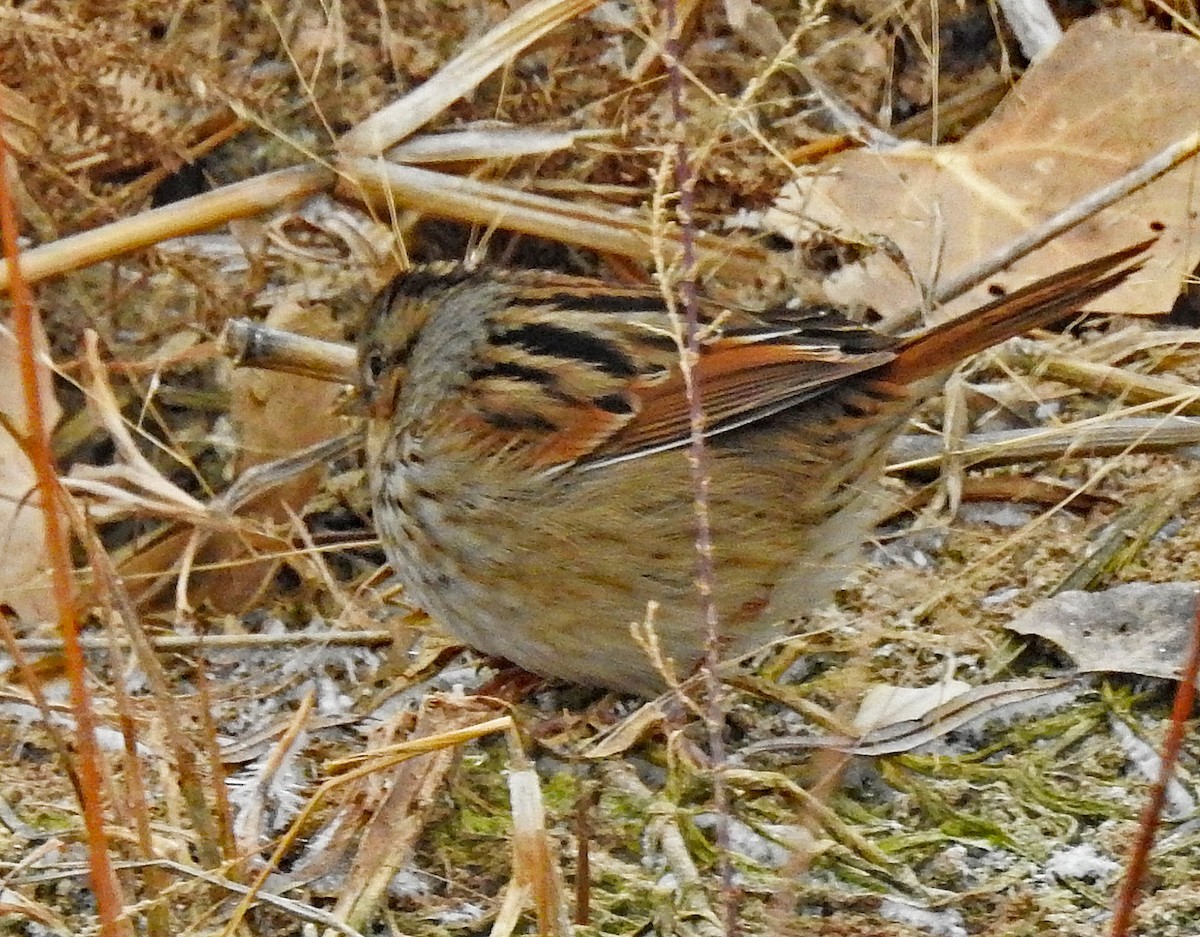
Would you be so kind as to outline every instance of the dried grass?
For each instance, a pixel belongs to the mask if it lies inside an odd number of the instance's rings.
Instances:
[[[109,652],[92,657],[116,858],[151,863],[122,869],[123,885],[152,934],[230,929],[231,894],[242,896],[254,930],[298,934],[306,922],[348,933],[385,925],[412,934],[566,932],[568,883],[587,855],[587,933],[719,933],[709,802],[712,778],[692,713],[569,689],[464,700],[457,687],[478,680],[475,668],[414,616],[396,630],[391,655],[377,650],[379,624],[397,619],[375,580],[380,557],[367,526],[361,464],[342,454],[289,505],[216,501],[240,459],[229,423],[230,372],[215,343],[226,318],[294,303],[326,309],[351,332],[365,297],[405,258],[458,258],[482,245],[501,261],[645,275],[629,258],[674,236],[648,204],[673,127],[653,37],[662,32],[649,3],[609,4],[593,19],[566,19],[497,73],[468,70],[411,124],[432,132],[495,117],[550,132],[538,152],[380,169],[376,151],[404,134],[362,123],[511,15],[505,2],[302,5],[51,0],[0,12],[0,98],[5,138],[16,151],[24,233],[43,248],[29,256],[39,292],[66,417],[56,441],[63,468],[91,467],[92,518],[115,569],[81,522],[93,572],[92,619],[115,628]],[[1067,709],[997,726],[929,753],[842,764],[817,753],[730,770],[737,911],[747,933],[906,933],[883,896],[939,909],[955,905],[968,932],[1092,934],[1116,873],[1101,864],[1096,881],[1049,874],[1047,860],[1073,844],[1120,856],[1147,779],[1129,768],[1112,725],[1155,740],[1164,710],[1161,686],[1115,680]],[[1092,331],[1070,369],[1058,338],[980,364],[961,396],[972,417],[961,448],[1051,410],[1060,422],[1096,420],[1107,448],[1030,468],[982,468],[990,455],[958,453],[959,491],[924,499],[920,481],[894,481],[895,497],[919,515],[898,514],[875,556],[813,632],[775,649],[758,672],[733,679],[728,713],[734,747],[816,725],[839,732],[869,683],[933,684],[952,659],[963,676],[989,680],[1018,656],[1001,627],[1012,607],[1054,588],[1122,503],[1156,504],[1193,483],[1187,456],[1124,453],[1144,424],[1116,438],[1121,402],[1177,411],[1200,372],[1200,353],[1189,335],[1162,343],[1141,323],[1111,336]],[[781,50],[791,37],[820,85],[855,113],[914,112],[890,131],[930,136],[917,121],[935,99],[964,101],[963,120],[981,120],[1009,65],[1007,54],[953,38],[991,22],[986,4],[940,4],[941,71],[930,69],[932,10],[927,4],[810,6],[762,0],[735,31],[717,4],[679,4],[688,26],[685,146],[694,158],[701,241],[734,278],[771,254],[761,241],[719,230],[736,211],[765,211],[798,164],[847,144]],[[64,733],[59,663],[52,653],[4,676],[0,793],[13,812],[4,846],[6,911],[75,934],[93,927],[81,866],[79,810],[53,754]],[[424,180],[422,207],[437,215],[437,182],[448,178],[483,210],[459,224],[417,218],[411,189],[376,187],[374,217],[320,200],[265,222],[260,209],[332,187],[335,166],[348,193],[391,171]],[[1108,578],[1196,579],[1196,498],[1180,496]],[[1156,890],[1144,910],[1159,934],[1194,932],[1196,840],[1182,827],[1155,855]],[[1032,472],[1055,503],[975,515],[941,510],[983,480],[993,492]],[[149,209],[195,160],[211,181],[245,186],[195,203]],[[344,758],[398,741],[409,759],[339,776]],[[160,237],[205,229],[214,218],[246,217],[229,230],[158,245]],[[183,546],[216,526],[230,537],[207,553]],[[19,622],[13,640],[52,641],[38,621]],[[105,367],[80,353],[87,327],[96,330]],[[189,557],[191,576],[148,590]],[[598,255],[536,239],[533,233],[574,240]],[[156,637],[193,641],[152,656]],[[921,418],[941,431],[944,412],[932,405]],[[1045,667],[1045,655],[1025,654],[1020,669]],[[513,230],[494,224],[501,203]]]

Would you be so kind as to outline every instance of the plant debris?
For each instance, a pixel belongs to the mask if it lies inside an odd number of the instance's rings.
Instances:
[[[219,932],[240,918],[255,932],[455,934],[718,934],[730,931],[772,934],[1094,934],[1104,918],[1150,782],[1169,704],[1169,669],[1131,665],[1144,646],[1109,636],[1103,678],[996,720],[988,692],[1057,682],[1055,659],[1005,630],[1019,610],[1052,591],[1131,503],[1153,515],[1130,550],[1086,572],[1093,586],[1196,581],[1200,506],[1192,492],[1187,390],[1200,380],[1200,342],[1145,320],[1090,320],[1012,344],[979,360],[914,422],[913,466],[886,482],[894,508],[852,581],[805,629],[729,668],[725,731],[734,762],[713,765],[699,715],[676,697],[647,702],[529,680],[450,642],[392,590],[370,522],[361,454],[341,443],[285,485],[245,498],[240,474],[354,425],[355,401],[335,384],[235,372],[218,339],[229,318],[287,318],[323,338],[353,339],[366,302],[407,263],[469,258],[639,281],[680,243],[669,154],[680,141],[696,167],[695,216],[709,290],[742,298],[821,300],[897,247],[924,285],[1194,128],[1196,39],[1138,3],[1053,4],[1066,37],[1023,77],[1023,44],[1054,41],[1011,28],[991,3],[677,2],[687,121],[672,121],[659,7],[639,0],[424,0],[371,4],[45,0],[0,11],[0,113],[62,414],[52,442],[79,514],[77,585],[89,613],[88,650],[120,886],[139,932]],[[23,458],[4,431],[0,479],[9,501],[0,569],[5,653],[0,663],[0,855],[6,928],[90,934],[97,924],[70,764],[73,723],[45,597],[27,589],[38,547]],[[1020,268],[1023,277],[1159,233],[1154,270],[1111,301],[1121,312],[1165,312],[1196,261],[1190,169],[1162,181]],[[1191,731],[1139,919],[1145,933],[1194,935],[1199,919]],[[856,739],[852,715],[870,686],[929,687],[949,677],[975,688],[985,718],[913,717],[901,744],[856,755],[819,745],[770,752],[781,739]],[[921,292],[873,273],[855,280],[854,305],[898,309]],[[770,218],[802,179],[804,238],[781,244]],[[718,883],[717,829],[729,829],[733,882]],[[715,770],[732,792],[729,818],[711,808]],[[1182,434],[1137,451],[1156,419]],[[1074,425],[1090,428],[1086,449],[1061,440]],[[8,431],[22,416],[0,399]],[[1003,451],[1022,435],[1021,465]],[[1088,599],[1109,609],[1125,592]],[[1195,11],[1171,14],[1194,32]]]

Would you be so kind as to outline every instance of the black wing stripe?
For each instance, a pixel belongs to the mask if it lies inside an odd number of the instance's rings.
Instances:
[[[534,355],[543,355],[560,359],[584,361],[592,365],[602,372],[615,377],[631,377],[639,373],[634,360],[613,342],[596,335],[546,323],[534,323],[499,332],[492,339],[497,344],[517,346]]]

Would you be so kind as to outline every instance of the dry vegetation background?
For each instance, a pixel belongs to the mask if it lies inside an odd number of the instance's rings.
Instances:
[[[75,556],[103,763],[107,826],[121,892],[139,933],[526,933],[713,934],[726,930],[788,934],[1097,934],[1106,922],[1165,728],[1172,688],[1170,667],[1145,666],[1140,611],[1096,613],[1116,634],[1092,681],[1058,680],[1070,661],[1050,643],[1018,641],[1006,628],[1018,611],[1069,581],[1076,588],[1198,580],[1195,551],[1194,388],[1200,365],[1185,277],[1196,264],[1194,175],[1188,165],[1024,262],[1022,279],[1158,234],[1145,275],[1104,302],[1115,313],[987,356],[922,414],[887,483],[896,508],[820,629],[756,657],[729,681],[730,817],[716,816],[702,723],[689,708],[558,686],[529,688],[443,638],[389,590],[355,450],[249,499],[221,496],[248,469],[354,428],[353,403],[337,384],[233,368],[218,339],[227,319],[245,315],[327,339],[352,339],[365,301],[404,262],[486,254],[492,262],[642,279],[650,272],[638,258],[461,220],[435,197],[418,212],[401,195],[367,201],[356,185],[45,279],[35,287],[53,370],[54,453],[75,503]],[[697,226],[760,281],[716,272],[711,287],[790,294],[813,288],[895,318],[922,298],[888,257],[902,251],[918,281],[956,271],[1200,126],[1198,16],[1191,1],[1051,4],[1071,46],[1015,88],[1028,63],[999,8],[976,0],[680,2],[688,122],[674,126],[659,47],[661,10],[636,0],[610,0],[560,26],[437,113],[424,131],[476,126],[504,158],[403,156],[428,171],[626,213],[669,241],[661,208],[671,143],[681,131],[696,174]],[[431,76],[523,5],[495,0],[348,0],[324,3],[44,0],[0,7],[0,114],[22,234],[33,248],[275,169],[335,163],[336,139]],[[0,658],[0,934],[91,933],[96,925],[73,775],[74,731],[26,461],[6,439],[0,481],[10,508],[0,566],[8,655]],[[1200,924],[1194,740],[1186,746],[1138,922],[1143,934],[1194,934]],[[891,687],[882,706],[896,722],[897,688],[937,687],[949,676],[982,689],[973,709],[904,728],[899,741],[855,756],[813,747],[761,754],[751,746],[783,737],[848,734],[868,687]],[[985,433],[1080,424],[1108,441],[1058,458],[1005,455]],[[1019,680],[1039,680],[1018,716],[991,722]],[[716,829],[730,830],[733,882],[720,882]],[[7,426],[24,423],[12,376],[0,393]],[[1165,611],[1154,647],[1185,641]],[[1069,451],[1080,431],[1047,434]],[[513,143],[500,124],[537,130]],[[239,887],[263,885],[245,908]]]

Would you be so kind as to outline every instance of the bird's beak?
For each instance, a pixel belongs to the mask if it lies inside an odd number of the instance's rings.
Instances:
[[[395,373],[384,375],[368,401],[368,415],[372,421],[390,421],[396,409],[396,400],[399,390],[399,375]]]

